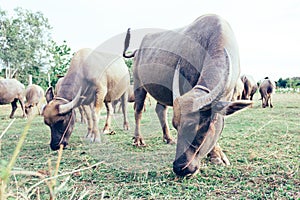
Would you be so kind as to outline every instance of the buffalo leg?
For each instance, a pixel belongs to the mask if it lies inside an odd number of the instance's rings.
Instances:
[[[146,90],[140,87],[141,88],[137,88],[134,92],[135,98],[134,111],[135,109],[135,126],[134,141],[133,145],[136,146],[144,146],[146,145],[140,133],[140,122],[142,117],[142,113],[144,105],[145,99],[147,93]]]
[[[265,99],[265,107],[269,107],[269,96],[267,95]]]
[[[80,122],[85,124],[86,123],[86,119],[85,112],[83,106],[83,105],[79,106],[78,108],[80,115]]]
[[[17,105],[18,99],[15,99],[11,104],[12,108],[11,115],[10,113],[10,118],[13,118],[15,112],[17,108]]]
[[[92,141],[99,142],[100,142],[100,134],[98,126],[100,114],[100,111],[103,106],[104,98],[107,92],[107,90],[103,88],[101,89],[103,90],[96,90],[96,96],[94,104],[94,109],[92,109],[93,127],[92,134],[93,132],[94,138],[92,138]]]
[[[270,105],[270,107],[273,108],[273,106],[271,100],[271,94],[269,97]]]
[[[20,100],[19,98],[19,103],[20,103],[23,114],[23,117],[26,117],[25,108],[23,100]]]
[[[125,92],[121,97],[121,103],[123,115],[124,121],[123,126],[124,130],[129,130],[128,115],[127,116],[128,100],[128,92]]]
[[[112,103],[110,102],[105,102],[105,104],[107,112],[106,122],[104,127],[103,132],[105,134],[110,133],[111,121],[112,116],[113,112],[113,110]]]
[[[224,165],[230,165],[230,163],[227,157],[218,144],[217,143],[208,155],[209,158],[210,156],[210,160],[213,164]]]
[[[265,99],[263,94],[261,94],[262,106],[262,108],[265,108],[265,102],[264,101]]]
[[[92,134],[93,124],[93,120],[91,110],[92,110],[91,105],[86,105],[82,106],[84,112],[87,120],[88,128],[88,132],[86,136],[86,138],[91,139],[92,139]]]
[[[167,106],[163,105],[159,103],[157,103],[155,111],[156,111],[158,117],[162,128],[163,134],[163,140],[167,142],[167,144],[174,144],[174,142],[171,137],[170,134],[169,128],[167,120]]]

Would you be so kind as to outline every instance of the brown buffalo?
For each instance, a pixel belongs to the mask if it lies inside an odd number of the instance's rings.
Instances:
[[[276,83],[268,78],[267,76],[260,85],[259,89],[260,95],[261,93],[262,107],[264,108],[270,106],[272,109],[273,107],[273,105],[271,99],[273,93],[274,95],[276,87]]]
[[[11,103],[12,107],[12,112],[11,110],[10,118],[13,118],[15,112],[17,108],[17,102],[19,101],[20,104],[22,109],[23,115],[23,117],[26,117],[26,115],[24,107],[24,96],[25,86],[21,83],[18,81],[14,79],[0,79],[0,105],[8,104]]]
[[[206,15],[199,18],[189,25],[175,30],[161,32],[145,35],[139,48],[130,55],[126,55],[126,51],[129,45],[130,35],[128,31],[125,41],[125,47],[123,56],[129,58],[134,56],[134,64],[135,112],[135,116],[136,124],[134,138],[134,145],[146,145],[140,133],[140,124],[144,102],[147,92],[157,101],[156,111],[160,121],[163,131],[163,137],[168,143],[172,142],[167,121],[167,106],[173,106],[173,126],[177,129],[178,135],[175,160],[173,164],[173,169],[176,174],[180,176],[184,176],[193,174],[198,171],[200,159],[209,154],[212,162],[219,164],[229,164],[229,161],[217,143],[224,125],[224,116],[235,112],[252,104],[252,101],[239,101],[231,102],[234,87],[240,75],[239,56],[237,44],[233,33],[228,23],[217,15]]]
[[[242,99],[249,100],[253,100],[253,97],[256,92],[258,88],[257,84],[254,79],[251,75],[244,75],[240,77],[242,78],[241,79],[244,85],[244,91],[243,89]]]
[[[55,97],[51,87],[47,90],[46,95],[47,104],[44,109],[44,122],[51,128],[51,139],[50,146],[52,150],[57,150],[62,143],[65,147],[67,145],[75,123],[75,108],[81,105],[92,105],[91,118],[88,115],[88,132],[87,137],[91,139],[91,141],[100,142],[100,133],[98,129],[99,115],[100,110],[105,102],[107,110],[107,117],[105,126],[103,130],[104,132],[108,132],[110,127],[112,111],[111,101],[120,98],[122,94],[126,91],[129,85],[129,74],[128,69],[122,57],[118,56],[91,50],[92,49],[80,49],[73,57],[67,73],[62,81],[61,85]],[[125,110],[124,119],[124,128],[128,130],[127,110]],[[128,99],[125,94],[123,99]]]
[[[27,87],[25,93],[26,100],[25,107],[25,111],[28,116],[30,116],[32,113],[33,108],[36,107],[38,111],[38,114],[41,114],[41,109],[42,105],[44,102],[44,91],[40,86],[33,84]]]

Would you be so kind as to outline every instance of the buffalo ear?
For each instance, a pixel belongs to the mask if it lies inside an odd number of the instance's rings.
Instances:
[[[51,101],[52,101],[54,97],[53,88],[52,86],[48,88],[45,95],[47,103],[47,104]]]
[[[239,101],[230,102],[220,101],[215,104],[212,109],[214,111],[223,115],[229,115],[235,113],[235,112],[243,109],[253,104],[253,101],[247,100],[237,100]]]

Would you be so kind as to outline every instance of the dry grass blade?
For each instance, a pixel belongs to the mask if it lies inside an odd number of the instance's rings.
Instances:
[[[5,170],[6,171],[2,173],[1,180],[1,188],[0,199],[6,199],[5,190],[6,190],[6,186],[8,182],[9,178],[11,174],[12,167],[13,167],[16,161],[17,157],[21,150],[21,148],[24,142],[31,124],[32,120],[32,117],[30,120],[29,118],[24,129],[22,133],[12,156],[10,161],[7,166]]]
[[[64,176],[73,174],[77,172],[84,171],[95,167],[103,163],[103,161],[99,162],[88,167],[83,168],[79,169],[64,173],[60,174],[56,176],[46,178],[33,185],[33,186],[28,189],[28,193],[29,192],[35,188],[39,185],[50,180],[56,179],[56,178]]]
[[[10,127],[14,122],[16,118],[14,118],[6,128],[1,134],[0,139],[1,140],[4,135]]]

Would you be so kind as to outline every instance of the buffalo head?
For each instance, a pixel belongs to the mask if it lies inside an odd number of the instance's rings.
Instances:
[[[215,145],[222,131],[224,123],[224,116],[231,114],[252,104],[252,101],[244,100],[232,102],[222,101],[220,95],[224,89],[225,81],[224,76],[212,91],[201,85],[196,85],[188,92],[181,96],[177,95],[180,94],[179,87],[179,71],[177,68],[175,71],[173,83],[173,99],[175,99],[173,103],[173,126],[177,129],[178,135],[175,161],[173,163],[173,169],[176,174],[180,176],[183,176],[195,174],[199,169],[200,159],[207,155]]]
[[[30,116],[32,112],[34,105],[25,103],[25,112],[27,116]]]
[[[74,109],[73,109],[78,102],[80,98],[80,90],[75,98],[71,102],[63,98],[58,97],[54,97],[53,89],[51,87],[47,90],[46,95],[47,104],[43,111],[44,123],[50,127],[51,131],[51,137],[50,146],[52,150],[58,150],[61,144],[63,144],[65,148],[68,144],[69,139],[73,130],[75,122],[75,113]]]
[[[207,155],[215,145],[223,128],[224,120],[223,116],[231,114],[252,104],[252,101],[242,101],[228,102],[224,101],[210,102],[208,104],[202,101],[201,97],[210,96],[210,91],[202,87],[195,86],[191,91],[180,97],[176,98],[173,105],[173,125],[177,130],[178,136],[175,160],[173,164],[173,169],[176,174],[180,176],[192,175],[198,171],[200,159]]]

